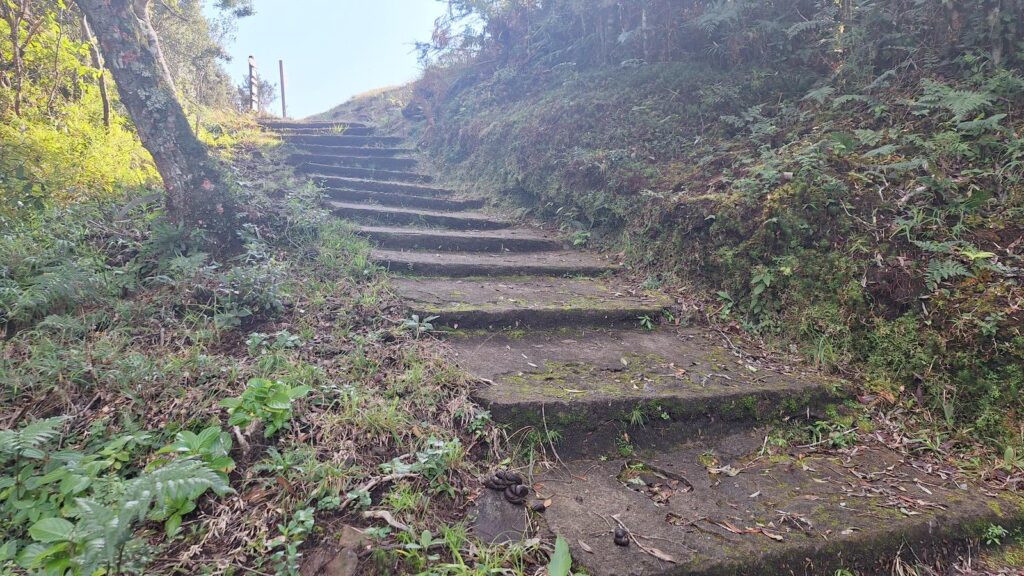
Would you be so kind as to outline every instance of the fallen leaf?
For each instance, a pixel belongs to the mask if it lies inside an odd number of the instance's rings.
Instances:
[[[581,540],[578,540],[578,543],[580,546],[585,552],[593,554],[594,553],[592,548],[588,544]]]
[[[764,535],[776,541],[784,541],[783,536],[775,533],[770,532],[764,528],[759,531]]]

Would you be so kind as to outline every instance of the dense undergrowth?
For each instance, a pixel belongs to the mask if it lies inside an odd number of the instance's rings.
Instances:
[[[885,407],[911,408],[916,429],[939,451],[981,440],[1016,455],[1024,442],[1020,393],[1024,383],[1021,264],[1024,223],[1024,87],[1019,40],[1020,4],[976,2],[973,8],[926,2],[691,3],[559,3],[543,6],[462,4],[471,24],[460,36],[453,25],[441,28],[433,46],[436,62],[416,88],[418,107],[426,117],[424,145],[452,176],[528,213],[557,221],[572,240],[620,249],[653,286],[684,283],[705,289],[705,313],[800,351],[820,367],[853,376],[863,383],[860,400]]]
[[[475,487],[474,462],[497,445],[487,414],[468,401],[469,383],[445,361],[437,346],[391,316],[386,279],[368,260],[368,245],[318,207],[319,193],[275,162],[272,149],[241,144],[231,149],[247,212],[244,253],[229,261],[213,261],[184,231],[166,225],[156,209],[98,200],[44,210],[3,232],[0,259],[4,263],[3,314],[8,333],[0,360],[0,422],[0,561],[0,572],[95,573],[299,573],[303,549],[314,550],[322,538],[330,548],[343,524],[357,524],[373,547],[356,549],[369,573],[415,573],[430,563],[452,573],[472,573],[481,566],[524,567],[533,551],[524,547],[482,553],[468,540],[460,514]]]

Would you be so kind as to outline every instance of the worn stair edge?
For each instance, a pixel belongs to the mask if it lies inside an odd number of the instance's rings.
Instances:
[[[833,574],[841,568],[863,574],[890,574],[895,557],[928,565],[956,560],[959,554],[975,546],[988,525],[999,525],[1012,530],[1024,524],[1021,497],[1007,493],[992,496],[980,486],[959,487],[943,475],[900,461],[904,457],[876,444],[842,454],[803,454],[797,451],[768,458],[760,457],[764,434],[746,433],[723,438],[713,443],[696,442],[680,449],[626,459],[584,460],[567,459],[559,466],[534,478],[553,502],[544,518],[549,529],[567,539],[575,559],[594,576],[641,574],[648,576],[705,576],[783,574]],[[656,504],[647,494],[627,487],[617,476],[627,464],[644,465],[683,480],[694,489],[675,493],[668,504]],[[637,547],[610,546],[611,530],[601,519],[615,515],[640,541],[675,560],[671,563]],[[710,455],[720,464],[732,466],[738,474],[711,474],[702,459]],[[783,520],[786,515],[810,520],[810,527]],[[730,445],[744,442],[744,454],[738,457]],[[738,534],[726,527],[726,522],[744,532]]]
[[[380,169],[348,167],[309,163],[305,163],[296,167],[296,171],[317,176],[333,176],[347,178],[365,179],[394,182],[427,184],[433,182],[433,177],[427,174],[399,171],[393,171]]]
[[[367,124],[359,122],[335,121],[309,121],[295,120],[273,119],[264,119],[258,121],[258,125],[271,129],[320,129],[341,127],[362,128],[369,128]]]
[[[506,252],[535,252],[556,251],[564,249],[562,243],[552,238],[524,235],[515,236],[503,233],[515,230],[499,231],[493,233],[449,231],[387,227],[367,227],[358,228],[357,233],[368,238],[384,249],[395,250],[431,250],[451,252],[501,253]]]
[[[556,448],[563,457],[597,457],[614,453],[626,437],[634,449],[647,450],[671,447],[685,441],[719,437],[744,429],[783,419],[801,419],[808,414],[822,416],[826,407],[840,399],[826,386],[796,387],[789,390],[765,389],[733,390],[727,393],[685,396],[664,395],[653,398],[639,395],[591,401],[581,400],[527,400],[516,402],[494,399],[487,387],[473,393],[474,400],[491,412],[494,421],[505,426],[510,432],[526,428],[554,430],[561,435]],[[645,418],[642,424],[631,421],[638,412]]]
[[[453,190],[431,186],[408,183],[356,178],[345,178],[332,176],[310,175],[310,179],[323,188],[330,190],[349,190],[382,192],[402,194],[414,196],[435,197],[442,197],[454,194]]]
[[[369,127],[335,127],[331,128],[274,128],[273,131],[284,137],[303,136],[317,136],[321,135],[338,136],[372,136],[376,135],[376,129]]]
[[[373,251],[372,258],[377,264],[386,268],[390,273],[440,277],[490,277],[513,276],[582,276],[591,277],[613,272],[619,268],[610,264],[578,262],[580,255],[571,253],[543,253],[549,257],[554,257],[560,261],[538,261],[539,254],[519,254],[511,255],[470,253],[466,254],[452,253],[437,254],[430,252],[404,252],[377,249]]]
[[[292,165],[311,164],[342,167],[381,169],[404,171],[416,167],[418,163],[417,159],[370,156],[353,156],[318,154],[294,154],[288,157],[287,162]]]
[[[399,137],[377,136],[337,135],[289,135],[285,134],[281,136],[286,142],[293,143],[358,147],[393,147],[401,144],[404,140]]]
[[[341,217],[362,221],[384,222],[389,224],[437,226],[460,230],[495,230],[509,227],[510,223],[504,221],[492,219],[484,215],[470,212],[462,213],[441,212],[340,202],[327,202],[329,206],[335,214]]]
[[[309,153],[330,156],[371,157],[406,157],[416,153],[416,150],[405,148],[385,148],[342,146],[336,146],[312,144],[292,143],[287,146]]]
[[[618,308],[564,307],[555,306],[530,308],[512,307],[488,307],[484,308],[464,307],[450,307],[411,305],[409,311],[422,317],[435,316],[439,317],[432,323],[437,327],[456,329],[545,329],[572,326],[576,327],[585,326],[615,328],[623,328],[636,326],[638,316],[653,316],[662,313],[663,307],[639,305]]]
[[[332,200],[349,203],[366,202],[388,206],[411,208],[418,208],[441,211],[457,211],[478,209],[484,206],[483,200],[456,200],[427,196],[414,196],[410,195],[358,190],[345,190],[331,189],[326,192],[326,196]]]

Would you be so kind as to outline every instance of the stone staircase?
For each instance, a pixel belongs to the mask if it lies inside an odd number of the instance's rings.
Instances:
[[[267,122],[292,147],[291,163],[323,187],[333,213],[358,224],[358,231],[376,244],[372,259],[398,276],[393,284],[413,315],[434,316],[462,366],[485,384],[476,397],[514,437],[540,444],[557,464],[529,474],[538,499],[551,502],[542,516],[505,501],[498,492],[482,489],[473,513],[475,534],[488,541],[518,539],[537,523],[568,540],[576,562],[594,576],[702,574],[833,574],[842,567],[866,574],[889,574],[897,557],[926,564],[956,554],[989,523],[1011,528],[1019,517],[1019,502],[961,483],[953,472],[928,461],[908,458],[877,443],[831,454],[798,447],[770,456],[760,425],[779,418],[811,418],[832,400],[832,384],[813,374],[800,374],[735,346],[724,334],[706,328],[642,330],[640,318],[656,320],[674,303],[665,295],[632,287],[616,276],[618,266],[597,255],[568,249],[556,236],[482,210],[484,202],[438,185],[402,139],[380,135],[366,124]],[[615,529],[628,530],[629,547],[613,544]]]

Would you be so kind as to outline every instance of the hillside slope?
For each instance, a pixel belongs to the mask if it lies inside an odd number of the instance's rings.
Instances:
[[[592,242],[624,253],[652,287],[666,282],[701,288],[705,313],[800,350],[812,363],[862,380],[864,401],[915,408],[916,420],[941,450],[982,439],[1002,448],[1019,448],[1024,370],[1020,271],[1024,225],[1023,76],[999,39],[971,35],[972,23],[964,13],[946,14],[960,35],[940,47],[927,23],[939,13],[924,3],[852,3],[852,15],[820,12],[828,19],[807,37],[796,16],[742,2],[728,25],[700,29],[710,45],[731,47],[724,58],[690,45],[644,58],[630,58],[626,31],[606,44],[608,56],[594,62],[595,33],[585,31],[587,12],[574,4],[482,14],[487,23],[474,56],[447,51],[416,88],[416,103],[425,115],[423,147],[452,176],[534,216],[557,221],[575,243]],[[655,4],[684,20],[683,27],[715,14],[699,2]],[[1021,23],[1021,5],[1011,2],[1001,17],[1013,29]],[[884,30],[873,18],[877,10],[892,10]],[[691,11],[670,12],[684,3]]]

